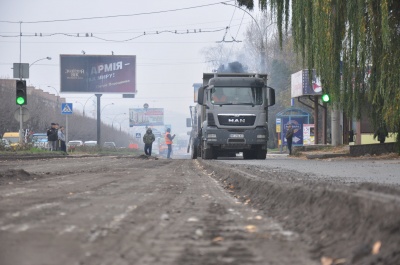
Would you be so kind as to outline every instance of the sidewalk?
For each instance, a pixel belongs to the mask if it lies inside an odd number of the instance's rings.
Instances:
[[[313,145],[311,146],[301,146],[293,148],[293,156],[298,157],[309,159],[321,159],[340,158],[344,158],[349,159],[353,158],[360,159],[372,159],[370,158],[388,159],[399,158],[399,155],[396,153],[386,153],[378,155],[372,155],[367,153],[367,154],[356,156],[350,154],[350,145],[342,145],[334,147],[327,145]]]

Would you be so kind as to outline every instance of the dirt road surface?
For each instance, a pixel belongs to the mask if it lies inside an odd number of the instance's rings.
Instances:
[[[307,179],[305,173],[281,169],[234,164],[230,165],[221,161],[151,159],[113,156],[19,160],[0,160],[0,265],[93,264],[203,264],[324,264],[399,264],[400,258],[400,192],[395,186],[389,187],[370,184],[349,185],[328,183]]]

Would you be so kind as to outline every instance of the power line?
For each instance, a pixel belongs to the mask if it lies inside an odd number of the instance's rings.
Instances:
[[[25,22],[17,21],[0,21],[0,23],[14,23],[12,24],[21,23],[31,24],[40,23],[45,23],[64,22],[77,21],[86,20],[101,19],[105,19],[123,17],[128,17],[146,15],[157,14],[187,10],[205,7],[217,5],[219,5],[222,3],[226,3],[234,1],[235,0],[227,0],[229,1],[220,2],[209,4],[202,5],[183,8],[166,10],[159,11],[147,12],[131,14],[118,15],[102,16],[94,17],[63,19],[50,20],[34,21],[29,21]]]
[[[4,35],[0,35],[0,37],[51,37],[60,35],[68,37],[78,38],[83,37],[88,37],[104,41],[111,42],[126,42],[137,39],[143,37],[147,35],[158,35],[166,33],[182,35],[188,34],[211,33],[219,32],[224,30],[227,31],[228,27],[221,28],[212,30],[192,29],[180,30],[166,30],[150,32],[143,32],[143,33],[128,39],[121,40],[109,39],[98,37],[92,33],[77,33],[73,34],[69,33],[54,33],[42,34],[44,33],[27,34],[23,35],[22,33],[17,35],[8,36]],[[225,34],[226,36],[226,31]]]

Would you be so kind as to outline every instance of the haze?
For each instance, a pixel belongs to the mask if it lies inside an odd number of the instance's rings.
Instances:
[[[221,4],[216,0],[132,1],[89,1],[13,0],[0,3],[0,33],[0,78],[13,78],[12,64],[20,62],[20,42],[19,33],[21,24],[21,62],[31,64],[40,58],[51,57],[53,60],[41,60],[31,66],[28,84],[54,94],[60,89],[59,58],[60,54],[137,55],[137,94],[135,99],[122,99],[122,95],[104,94],[101,103],[102,107],[114,103],[104,108],[102,121],[110,123],[115,114],[128,113],[129,108],[142,107],[145,102],[152,108],[165,108],[165,124],[171,124],[175,132],[186,132],[185,118],[189,116],[189,106],[193,104],[193,83],[202,82],[202,73],[212,71],[210,64],[205,61],[202,49],[214,46],[225,37],[234,35],[243,41],[243,32],[252,18],[243,15],[243,11]],[[67,102],[73,103],[75,112],[81,112],[86,101],[85,112],[90,115],[95,111],[94,98],[91,94],[63,94]],[[78,20],[73,19],[135,14],[146,13],[141,15]],[[228,48],[237,48],[242,43],[226,43]],[[122,127],[128,131],[128,115]],[[185,8],[189,9],[165,12],[158,12]],[[235,1],[227,1],[233,5]],[[224,30],[230,25],[229,31]],[[198,7],[204,5],[210,6]]]

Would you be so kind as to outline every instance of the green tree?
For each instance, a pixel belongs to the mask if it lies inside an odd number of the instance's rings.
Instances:
[[[265,10],[269,9],[276,14],[281,46],[284,33],[288,33],[290,24],[296,51],[301,54],[306,67],[310,69],[315,68],[321,77],[324,92],[329,92],[332,101],[337,103],[349,115],[361,118],[361,110],[364,104],[368,105],[371,111],[370,116],[376,128],[382,119],[388,127],[389,131],[397,132],[397,142],[400,146],[400,11],[400,0],[304,0],[300,1],[288,0],[259,0],[260,9]],[[250,10],[254,8],[253,0],[238,0],[239,5],[246,7]]]

